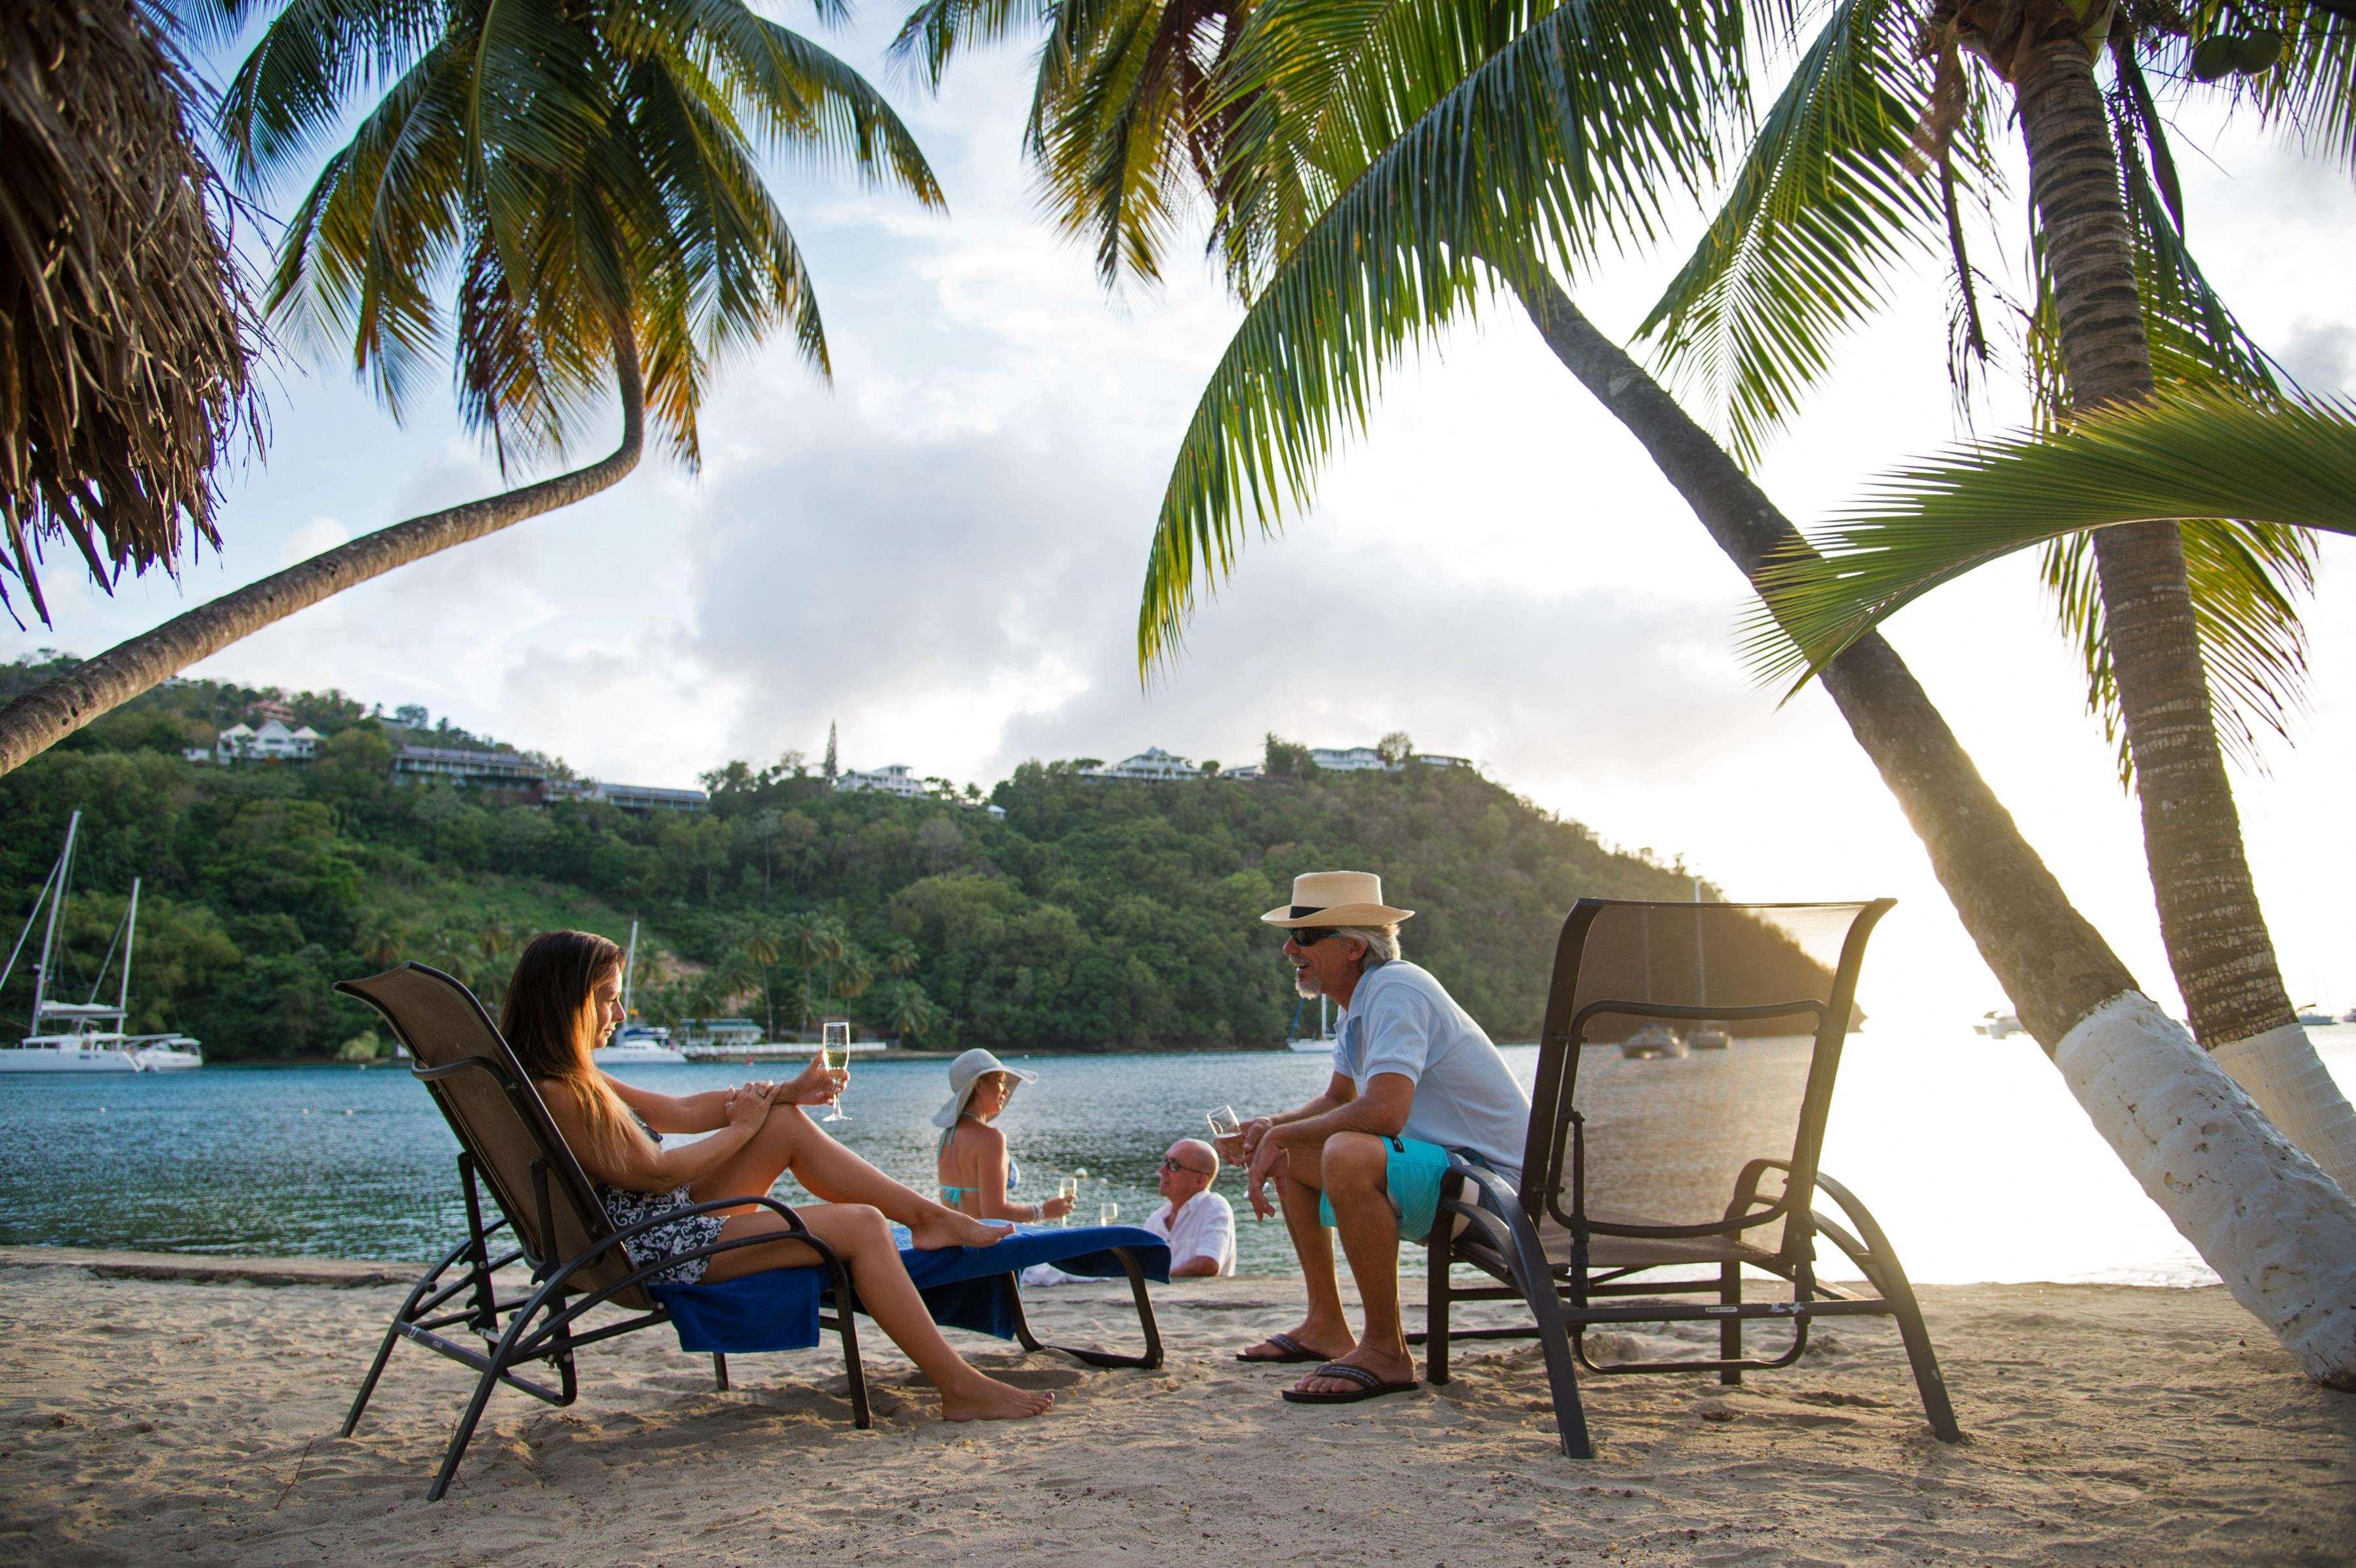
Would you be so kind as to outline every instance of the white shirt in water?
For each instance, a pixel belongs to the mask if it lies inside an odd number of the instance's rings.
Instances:
[[[1216,1274],[1228,1277],[1236,1273],[1236,1222],[1229,1200],[1214,1191],[1205,1190],[1189,1200],[1173,1219],[1168,1202],[1142,1222],[1142,1227],[1169,1241],[1173,1268],[1201,1257],[1216,1261]]]
[[[1173,1268],[1197,1258],[1209,1257],[1216,1260],[1218,1275],[1230,1276],[1236,1273],[1236,1231],[1233,1209],[1226,1197],[1207,1190],[1190,1199],[1176,1218],[1174,1231],[1168,1202],[1141,1222],[1141,1228],[1163,1239],[1170,1245]],[[1071,1274],[1049,1263],[1027,1267],[1020,1276],[1022,1284],[1037,1287],[1077,1282],[1087,1277]]]

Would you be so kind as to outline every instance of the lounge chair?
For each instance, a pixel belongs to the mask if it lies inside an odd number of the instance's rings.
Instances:
[[[456,1137],[466,1236],[420,1277],[393,1317],[347,1417],[342,1434],[354,1432],[396,1343],[405,1337],[475,1369],[479,1377],[427,1497],[444,1496],[494,1390],[502,1384],[559,1406],[576,1398],[575,1352],[602,1340],[670,1323],[684,1351],[712,1354],[717,1388],[728,1390],[727,1353],[809,1348],[829,1329],[841,1340],[855,1426],[872,1425],[857,1334],[858,1298],[841,1260],[783,1203],[769,1197],[717,1199],[624,1229],[612,1223],[538,1095],[477,999],[452,976],[412,963],[335,988],[367,1003],[386,1019]],[[1168,1248],[1149,1231],[1119,1226],[1031,1230],[988,1248],[902,1251],[937,1322],[1019,1340],[1026,1352],[1057,1348],[1097,1366],[1157,1369],[1163,1355],[1145,1281],[1168,1281]],[[648,1278],[679,1259],[634,1267],[621,1244],[639,1230],[685,1214],[753,1205],[772,1209],[822,1262],[815,1266],[766,1271],[712,1284],[651,1285]],[[1146,1345],[1141,1355],[1042,1344],[1024,1319],[1015,1276],[1023,1267],[1046,1261],[1075,1273],[1129,1278]],[[529,1267],[532,1289],[502,1296],[494,1275],[519,1261]],[[557,1369],[556,1388],[520,1376],[518,1369],[544,1362]],[[706,1257],[774,1238],[742,1238],[680,1255]],[[620,1321],[584,1322],[584,1314],[608,1305],[626,1314]],[[487,1222],[480,1188],[487,1185],[501,1216]]]
[[[1537,1337],[1548,1376],[1562,1447],[1574,1459],[1592,1456],[1577,1375],[1699,1371],[1739,1384],[1745,1371],[1789,1366],[1806,1350],[1811,1326],[1827,1318],[1894,1316],[1933,1431],[1944,1442],[1961,1437],[1911,1284],[1881,1230],[1852,1193],[1816,1168],[1867,938],[1893,901],[1828,905],[1654,904],[1590,899],[1577,904],[1561,929],[1547,1007],[1520,1188],[1460,1157],[1450,1171],[1430,1248],[1427,1327],[1409,1340],[1425,1345],[1429,1380],[1445,1384],[1452,1340]],[[1590,1328],[1682,1321],[1717,1325],[1717,1356],[1595,1363],[1584,1338]],[[1517,1299],[1528,1305],[1534,1326],[1451,1329],[1452,1303]],[[1828,1238],[1864,1276],[1864,1286],[1816,1278],[1816,1238]],[[1790,1342],[1770,1358],[1744,1354],[1744,1325],[1764,1320],[1787,1328]],[[1791,1300],[1744,1300],[1745,1268],[1785,1281]],[[1450,1265],[1470,1264],[1483,1283],[1458,1289]],[[1814,1211],[1819,1192],[1838,1207],[1841,1220]]]

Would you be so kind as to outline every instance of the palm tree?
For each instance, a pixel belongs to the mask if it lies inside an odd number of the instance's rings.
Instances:
[[[1747,70],[1740,10],[1578,0],[1558,6],[1434,5],[1408,11],[1321,0],[1272,0],[1234,47],[1236,130],[1218,173],[1218,242],[1252,306],[1205,391],[1177,459],[1151,553],[1140,618],[1140,660],[1148,672],[1172,657],[1198,591],[1231,571],[1249,523],[1274,533],[1287,504],[1305,504],[1335,435],[1365,419],[1385,366],[1475,306],[1496,280],[1510,287],[1560,360],[1634,434],[1747,578],[1801,546],[1796,532],[1730,456],[1572,305],[1547,258],[1582,267],[1608,242],[1650,233],[1668,193],[1704,182],[1720,123]],[[2101,1132],[2237,1294],[2322,1381],[2356,1385],[2356,1207],[2276,1133],[2147,997],[2029,847],[1895,652],[1871,636],[1826,671],[1826,689],[1911,819],[1975,941]]]
[[[737,951],[756,980],[763,995],[766,1011],[765,1037],[775,1035],[776,1013],[774,993],[771,984],[771,972],[784,955],[785,947],[778,936],[766,928],[756,926],[738,940]]]
[[[123,569],[173,568],[195,541],[217,545],[215,469],[257,416],[249,365],[256,338],[243,278],[220,225],[229,203],[194,129],[206,102],[170,38],[162,10],[145,0],[93,0],[78,5],[0,7],[0,511],[7,536],[0,555],[0,609],[17,615],[5,579],[16,577],[35,616],[50,624],[37,567],[45,546],[70,539],[100,586],[111,588]]]
[[[914,943],[905,937],[894,937],[884,945],[880,956],[886,972],[894,978],[905,980],[911,976],[922,966],[922,955]]]
[[[1647,321],[1669,366],[1711,384],[1742,455],[1797,407],[1841,335],[1880,306],[1890,262],[1911,249],[1952,251],[1970,339],[1985,358],[1956,191],[1960,183],[1989,182],[1996,113],[2006,99],[2025,139],[2036,228],[2029,359],[2047,419],[2057,422],[2150,399],[2161,387],[2278,395],[2272,367],[2212,291],[2184,242],[2184,207],[2148,68],[2184,95],[2222,92],[2343,157],[2356,140],[2348,114],[2348,32],[2328,9],[2285,0],[2276,31],[2241,5],[2174,8],[2065,0],[1936,0],[1926,16],[1886,0],[1840,0],[1771,112],[1712,229]],[[2091,701],[2122,745],[2122,775],[2137,795],[2163,938],[2196,1036],[2346,1189],[2356,1193],[2356,1117],[2297,1024],[2250,875],[2224,762],[2229,745],[2248,751],[2261,727],[2280,730],[2303,682],[2305,639],[2291,601],[2312,580],[2312,543],[2276,523],[2201,517],[2145,519],[2051,543],[2044,569],[2087,665]],[[2095,72],[2107,58],[2113,84],[2107,102]],[[1934,66],[1915,59],[1917,34],[1928,39]]]
[[[903,1039],[918,1039],[937,1029],[946,1019],[940,1009],[930,1001],[921,986],[913,982],[905,982],[893,987],[884,1024],[894,1036]]]
[[[288,326],[350,340],[354,364],[397,418],[433,350],[450,342],[462,417],[501,457],[561,450],[609,385],[622,405],[619,446],[591,466],[368,534],[172,619],[0,709],[0,773],[187,664],[295,610],[399,565],[589,497],[620,481],[639,461],[648,411],[675,456],[692,467],[698,457],[697,414],[717,356],[787,323],[805,360],[827,374],[826,339],[800,251],[760,177],[755,139],[902,188],[930,207],[940,195],[919,150],[889,106],[855,71],[737,0],[457,0],[436,5],[353,0],[280,8],[228,89],[221,119],[234,175],[257,188],[302,160],[370,88],[383,92],[327,162],[286,228],[270,292],[270,306]],[[265,6],[257,0],[204,0],[203,9],[224,34]]]

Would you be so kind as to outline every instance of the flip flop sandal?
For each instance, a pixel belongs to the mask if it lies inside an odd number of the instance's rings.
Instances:
[[[1296,1389],[1282,1390],[1282,1399],[1291,1402],[1316,1404],[1337,1404],[1356,1402],[1420,1387],[1419,1380],[1412,1379],[1398,1382],[1385,1382],[1376,1374],[1357,1366],[1338,1362],[1328,1362],[1317,1369],[1310,1377],[1333,1379],[1359,1384],[1355,1389],[1331,1392],[1305,1392]]]
[[[1288,1334],[1280,1333],[1271,1336],[1264,1342],[1280,1348],[1283,1353],[1280,1355],[1255,1355],[1240,1351],[1234,1356],[1237,1361],[1248,1364],[1290,1364],[1316,1362],[1325,1359],[1322,1353],[1308,1348]]]

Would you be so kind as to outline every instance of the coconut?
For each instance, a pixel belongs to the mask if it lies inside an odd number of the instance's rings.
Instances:
[[[2236,40],[2234,67],[2244,76],[2258,76],[2272,69],[2284,56],[2286,45],[2285,35],[2278,30],[2265,27]]]
[[[2196,80],[2205,82],[2214,82],[2233,73],[2240,64],[2242,39],[2231,35],[2212,35],[2202,39],[2194,47],[2191,57],[2191,71]]]

